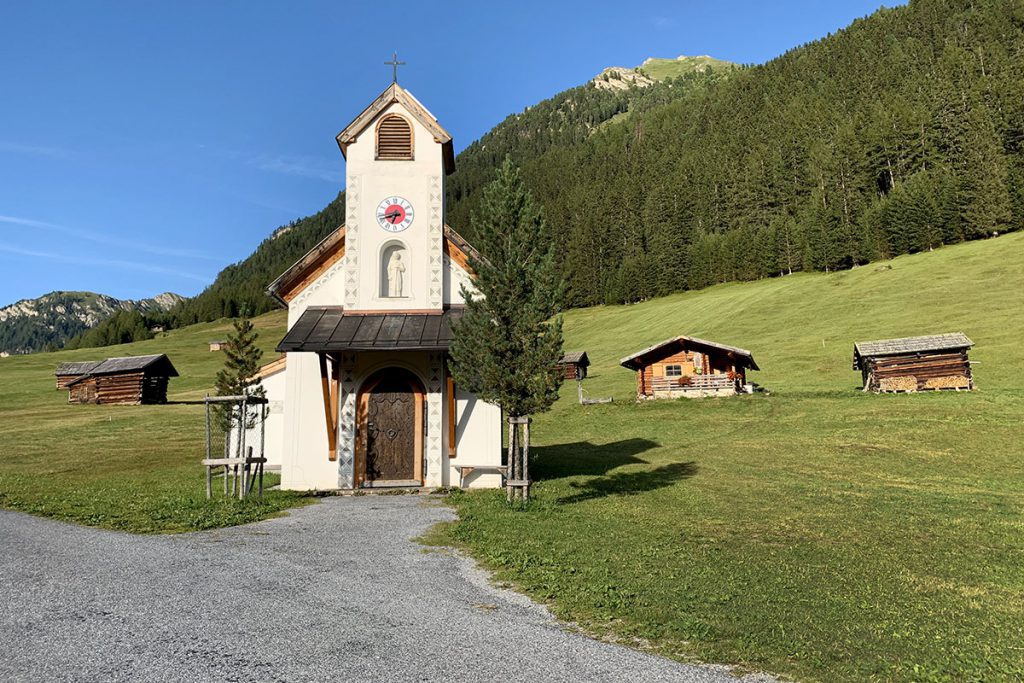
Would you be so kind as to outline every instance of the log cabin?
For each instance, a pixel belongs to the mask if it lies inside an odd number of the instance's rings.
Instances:
[[[56,378],[56,389],[59,390],[67,389],[68,384],[85,374],[104,361],[91,361],[67,362],[58,366],[55,372]]]
[[[579,351],[566,353],[559,359],[558,364],[563,369],[563,378],[567,380],[581,380],[586,378],[590,362],[585,351]]]
[[[67,384],[69,394],[68,401],[72,404],[114,404],[133,405],[166,403],[169,378],[180,376],[165,354],[143,356],[114,358],[104,360]]]
[[[936,335],[858,342],[854,344],[853,369],[861,372],[864,392],[913,392],[929,390],[973,390],[974,384],[967,353],[974,343],[961,332]]]
[[[748,390],[746,370],[759,370],[750,351],[739,348],[688,336],[677,336],[654,345],[620,360],[621,365],[636,372],[636,390],[638,400],[682,397],[727,396]]]

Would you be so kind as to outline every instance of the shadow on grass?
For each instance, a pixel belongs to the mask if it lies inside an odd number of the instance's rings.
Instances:
[[[535,447],[531,449],[531,470],[536,480],[554,479],[567,476],[584,475],[602,475],[625,464],[638,464],[648,462],[635,456],[660,446],[659,443],[647,439],[635,438],[599,445],[588,442],[578,442]]]
[[[579,492],[558,499],[558,504],[572,504],[609,496],[633,495],[669,486],[679,481],[693,476],[699,471],[694,461],[684,463],[672,463],[649,470],[637,472],[616,473],[603,477],[596,478],[581,484],[571,484]]]

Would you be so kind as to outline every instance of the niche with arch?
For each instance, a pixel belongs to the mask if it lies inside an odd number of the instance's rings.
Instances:
[[[408,250],[402,242],[396,240],[386,243],[381,250],[379,271],[380,275],[380,289],[379,293],[382,298],[405,298],[409,296]]]

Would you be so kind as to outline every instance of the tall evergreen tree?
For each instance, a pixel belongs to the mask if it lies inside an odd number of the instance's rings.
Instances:
[[[249,318],[244,316],[233,320],[233,332],[228,334],[222,350],[226,357],[224,367],[217,373],[215,381],[216,396],[240,396],[245,394],[261,398],[265,396],[265,391],[256,375],[259,369],[262,352],[256,344],[258,334]],[[237,425],[241,417],[235,407],[230,404],[221,404],[227,406],[218,411],[218,420],[222,429],[226,431]],[[246,428],[251,427],[256,420],[256,413],[247,413]]]
[[[562,323],[559,315],[563,302],[564,288],[542,212],[523,183],[519,171],[510,159],[506,159],[493,182],[485,188],[479,210],[472,218],[476,244],[484,258],[470,258],[476,292],[462,291],[467,306],[464,315],[453,327],[454,339],[450,350],[452,375],[459,385],[486,401],[500,406],[513,425],[521,418],[547,411],[556,399],[563,378],[556,364],[562,353]],[[523,463],[510,462],[510,477],[523,476]],[[514,442],[509,448],[513,459],[518,457]]]

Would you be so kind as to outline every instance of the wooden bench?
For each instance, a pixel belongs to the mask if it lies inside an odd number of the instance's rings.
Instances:
[[[459,487],[464,489],[464,481],[466,477],[476,470],[499,472],[504,478],[507,473],[507,466],[499,465],[465,465],[459,464],[455,466],[459,469],[460,477]]]

